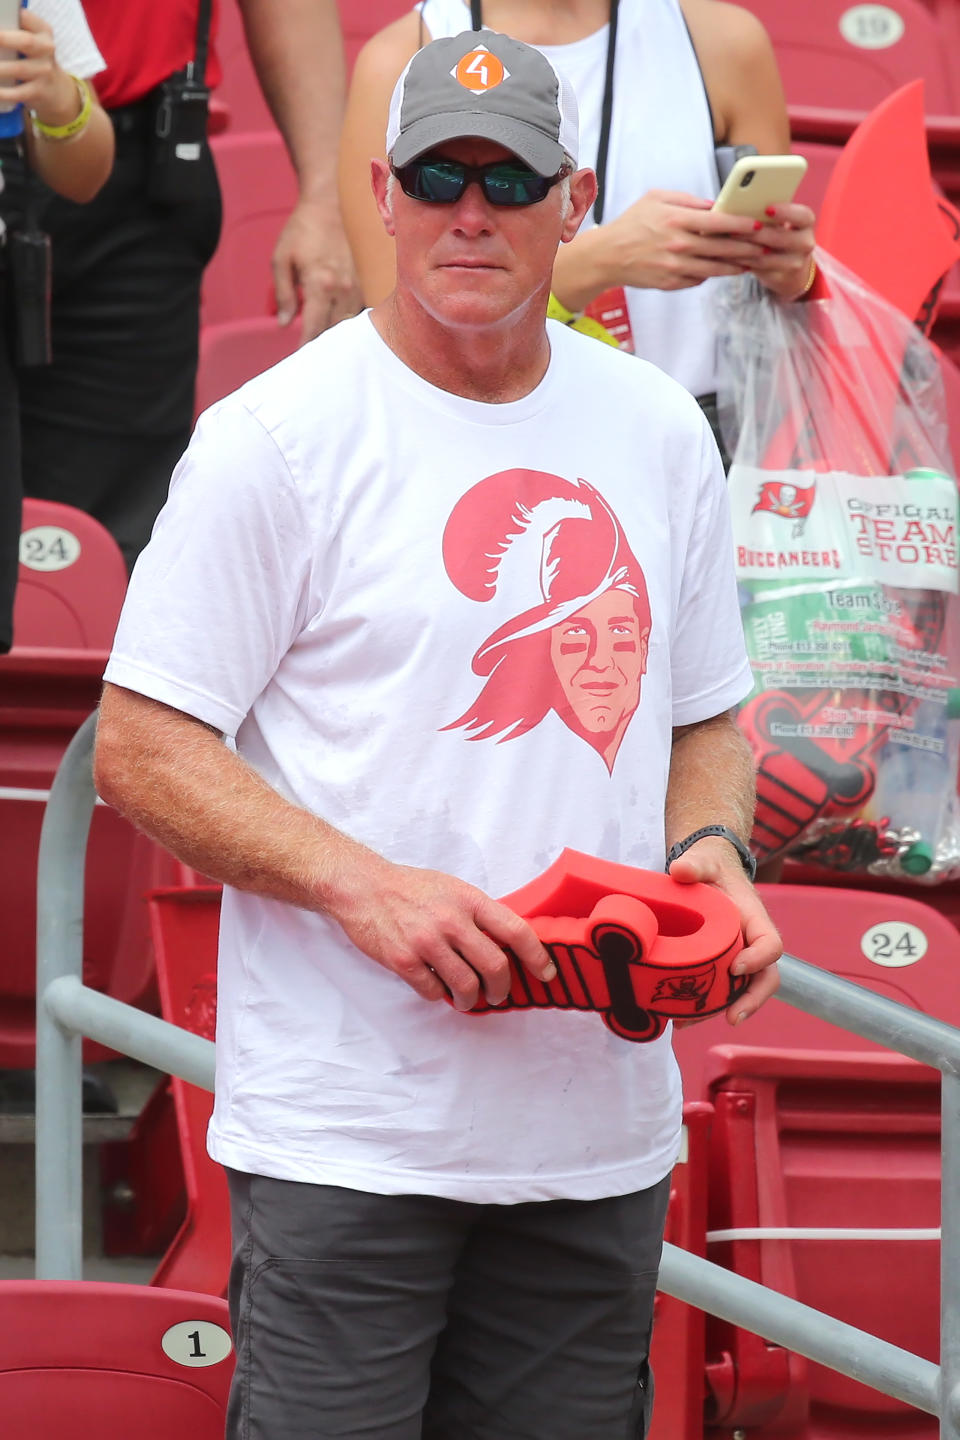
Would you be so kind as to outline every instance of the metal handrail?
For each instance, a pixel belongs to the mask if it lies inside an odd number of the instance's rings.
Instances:
[[[92,779],[93,717],[74,736],[56,775],[43,821],[38,868],[36,1158],[37,1202],[36,1271],[38,1278],[82,1278],[81,1223],[82,1084],[80,1039],[83,1035],[212,1091],[215,1053],[212,1043],[82,985],[83,863],[95,798]],[[658,1285],[662,1291],[940,1418],[940,1440],[960,1440],[960,1030],[814,967],[787,954],[781,962],[780,1000],[942,1071],[941,1355],[939,1365],[675,1246],[664,1244]]]

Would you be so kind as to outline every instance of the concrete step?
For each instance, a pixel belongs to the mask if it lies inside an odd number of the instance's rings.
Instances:
[[[149,1096],[163,1077],[160,1072],[130,1059],[117,1059],[88,1067],[112,1092],[117,1102],[117,1114],[85,1114],[83,1121],[83,1241],[85,1278],[147,1280],[155,1267],[155,1257],[103,1257],[101,1225],[102,1205],[99,1146],[105,1142],[126,1139]],[[32,1276],[34,1260],[35,1162],[33,1113],[0,1113],[0,1278]]]
[[[116,1257],[90,1256],[84,1258],[82,1279],[129,1284],[148,1284],[156,1267],[156,1259],[152,1257]],[[33,1256],[9,1256],[0,1254],[0,1280],[14,1279],[19,1280],[33,1279],[35,1263]]]

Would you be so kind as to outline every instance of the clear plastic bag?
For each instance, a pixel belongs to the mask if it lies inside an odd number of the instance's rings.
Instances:
[[[758,802],[753,847],[761,859],[785,854],[834,869],[934,882],[960,876],[957,770],[960,724],[957,497],[939,353],[903,315],[829,256],[818,251],[822,298],[788,306],[771,299],[751,276],[732,284],[718,306],[725,375],[719,398],[721,423],[733,460],[729,479],[742,617],[756,686],[739,714],[756,759]]]

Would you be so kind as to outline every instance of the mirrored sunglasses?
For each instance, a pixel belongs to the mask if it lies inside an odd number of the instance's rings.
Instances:
[[[391,168],[405,194],[426,203],[447,204],[458,202],[471,182],[478,182],[486,201],[495,206],[507,207],[526,206],[541,202],[553,187],[569,173],[565,168],[550,177],[541,176],[517,160],[497,161],[480,166],[472,166],[450,159],[424,157],[416,159],[404,166]]]

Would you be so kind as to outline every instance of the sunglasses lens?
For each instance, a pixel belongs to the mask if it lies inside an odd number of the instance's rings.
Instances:
[[[535,173],[526,167],[505,162],[485,167],[483,188],[486,199],[493,205],[506,206],[522,206],[537,203],[544,199],[550,187],[550,180]]]
[[[558,177],[542,177],[520,163],[505,161],[478,167],[472,167],[456,161],[439,159],[417,159],[394,171],[402,189],[409,197],[428,203],[450,204],[459,200],[470,182],[476,180],[480,183],[486,200],[494,206],[513,207],[532,205],[543,200]]]
[[[414,161],[397,172],[403,190],[412,197],[430,203],[452,203],[459,199],[466,187],[466,178],[463,166],[451,161]]]

